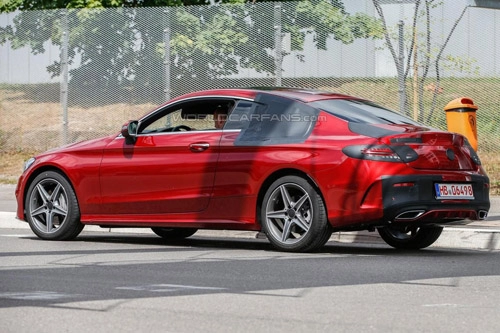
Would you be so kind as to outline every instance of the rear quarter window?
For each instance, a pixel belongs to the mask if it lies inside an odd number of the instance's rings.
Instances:
[[[296,143],[302,143],[308,138],[317,120],[319,114],[319,110],[307,104],[282,97],[266,94],[260,94],[256,98],[252,105],[244,104],[245,108],[238,109],[238,106],[231,115],[232,118],[240,113],[243,118],[239,120],[242,131],[235,141],[235,145],[243,146],[248,145],[257,146]]]

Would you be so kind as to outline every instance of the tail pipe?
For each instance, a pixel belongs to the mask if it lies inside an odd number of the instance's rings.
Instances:
[[[488,211],[484,210],[479,210],[478,212],[478,216],[479,220],[484,220],[486,219],[488,215]]]
[[[409,210],[411,211],[406,211],[402,213],[401,213],[395,217],[395,221],[408,221],[417,219],[425,213],[425,210]]]

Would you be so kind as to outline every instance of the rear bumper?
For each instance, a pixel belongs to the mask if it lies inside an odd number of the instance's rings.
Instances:
[[[455,224],[459,223],[466,224],[466,221],[482,220],[486,218],[490,208],[489,193],[489,180],[487,176],[475,175],[467,175],[467,181],[445,180],[441,175],[423,176],[404,175],[406,176],[388,176],[382,178],[383,204],[383,220],[401,224]],[[464,183],[471,184],[474,192],[474,199],[438,199],[434,184],[439,183],[448,183]]]

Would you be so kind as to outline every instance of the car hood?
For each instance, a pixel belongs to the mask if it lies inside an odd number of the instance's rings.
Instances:
[[[102,149],[107,146],[107,145],[118,136],[115,134],[109,136],[100,138],[83,141],[69,144],[55,148],[49,150],[39,155],[44,155],[65,152],[77,151],[88,150],[98,150]]]

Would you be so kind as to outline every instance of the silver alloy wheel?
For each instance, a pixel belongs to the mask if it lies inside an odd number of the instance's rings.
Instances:
[[[68,211],[68,196],[65,189],[62,184],[55,179],[51,178],[46,178],[39,182],[32,191],[29,198],[29,204],[27,208],[27,212],[33,222],[34,227],[44,233],[51,234],[57,232],[67,219]]]
[[[313,206],[310,197],[306,190],[297,184],[291,183],[286,183],[277,187],[272,193],[267,201],[265,214],[270,233],[283,244],[293,244],[299,242],[309,231],[313,217]]]

